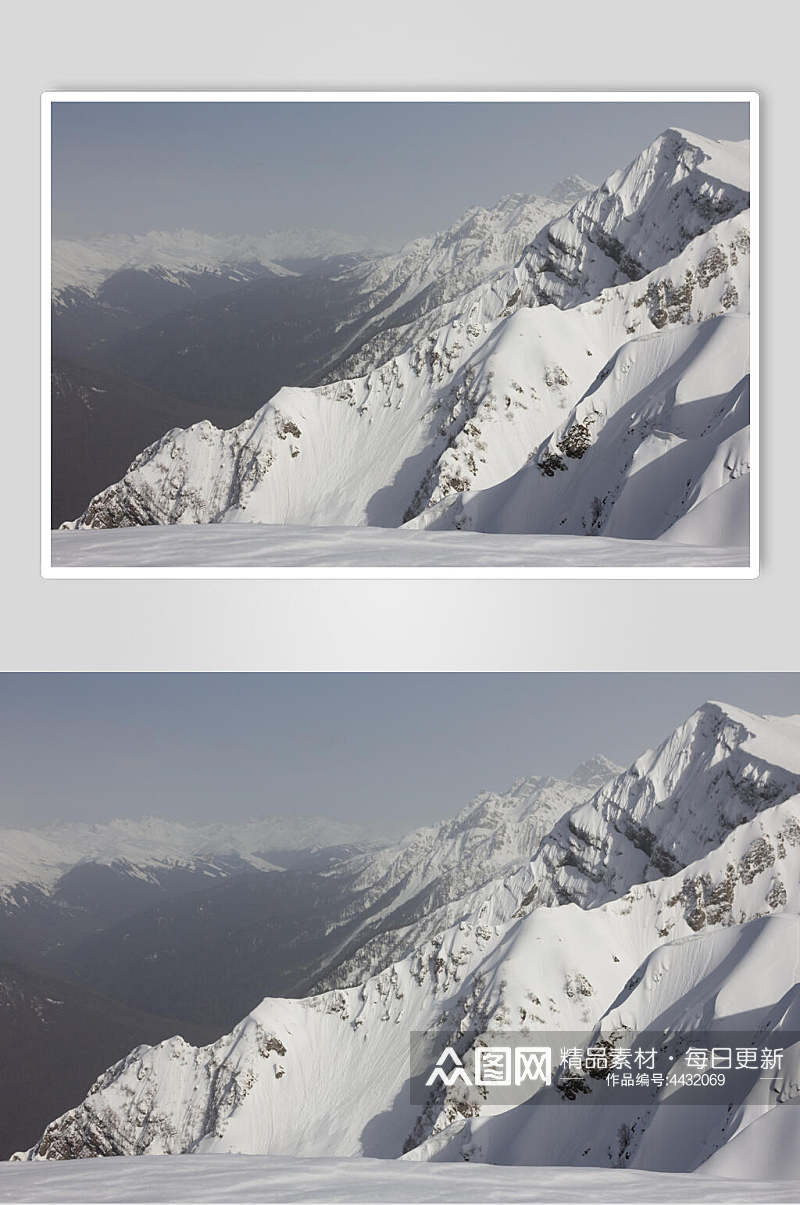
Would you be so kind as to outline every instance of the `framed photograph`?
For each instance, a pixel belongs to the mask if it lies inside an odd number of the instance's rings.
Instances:
[[[380,93],[54,92],[42,101],[42,568],[47,577],[755,577],[758,572],[758,98],[753,92]]]
[[[7,1090],[0,1095],[0,1191],[5,1202],[283,1202],[352,1205],[506,1202],[784,1205],[798,1201],[797,1080],[800,1057],[800,726],[797,673],[377,673],[360,674],[9,674],[0,679],[0,749],[10,790],[0,833],[0,939],[22,953],[0,965],[3,1006],[0,1046]]]

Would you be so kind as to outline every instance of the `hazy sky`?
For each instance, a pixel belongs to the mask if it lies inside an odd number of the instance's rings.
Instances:
[[[760,713],[800,713],[800,674],[213,674],[6,674],[0,675],[0,763],[4,769],[0,825],[33,826],[56,819],[94,820],[152,815],[178,819],[219,820],[274,814],[321,814],[396,834],[454,813],[481,789],[504,789],[522,774],[565,774],[596,751],[624,765],[660,741],[700,703],[714,697]]]
[[[675,125],[716,138],[740,139],[749,136],[746,104],[678,102],[344,103],[252,102],[236,103],[60,102],[53,105],[53,227],[56,238],[186,227],[214,233],[256,233],[273,228],[323,226],[394,243],[449,226],[467,206],[491,203],[510,192],[547,192],[554,183],[575,171],[595,184],[630,160],[667,126]]]

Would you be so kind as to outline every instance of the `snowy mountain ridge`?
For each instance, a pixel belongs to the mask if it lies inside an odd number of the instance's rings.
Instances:
[[[553,200],[569,205],[573,204],[586,194],[592,191],[595,186],[577,173],[572,173],[560,180],[550,189],[548,196]]]
[[[356,278],[363,278],[362,289],[377,301],[402,286],[403,296],[396,304],[406,303],[423,287],[444,271],[462,264],[465,272],[462,288],[471,287],[492,271],[515,262],[527,242],[548,221],[593,186],[576,175],[556,184],[553,197],[518,194],[502,197],[494,207],[472,207],[447,230],[410,241],[397,252],[387,252],[365,238],[327,229],[290,229],[251,235],[209,234],[187,229],[165,231],[155,230],[135,235],[106,234],[86,239],[54,239],[52,246],[51,288],[55,304],[66,305],[80,294],[90,297],[116,272],[124,270],[151,272],[180,285],[191,275],[206,272],[225,275],[232,281],[250,278],[254,265],[273,275],[297,275],[280,261],[313,261],[348,255],[364,256],[366,263],[349,269]]]
[[[199,1022],[227,1029],[263,995],[293,996],[357,981],[408,951],[407,927],[433,935],[441,926],[438,914],[459,898],[530,857],[556,818],[616,771],[605,759],[597,758],[577,771],[576,782],[545,777],[521,779],[506,792],[484,792],[456,816],[381,847],[364,832],[325,822],[268,820],[239,825],[184,825],[158,820],[100,825],[50,825],[45,831],[1,834],[0,957],[40,965],[134,1009],[176,1018],[175,1024]]]
[[[493,889],[498,877],[515,870],[535,852],[558,818],[588,798],[620,770],[603,755],[595,755],[563,779],[536,777],[518,779],[506,793],[482,792],[451,819],[416,830],[397,843],[352,859],[341,868],[343,873],[352,876],[351,886],[364,913],[364,921],[326,959],[327,969],[308,986],[316,989],[358,983],[452,923],[454,914],[465,914],[481,888]]]
[[[572,197],[567,210],[540,229],[512,268],[501,269],[491,278],[396,331],[391,346],[374,349],[372,363],[378,365],[457,319],[489,323],[521,307],[554,304],[562,310],[578,305],[615,286],[638,280],[680,255],[696,237],[707,233],[719,222],[748,211],[749,142],[718,142],[672,127],[663,132],[625,168],[612,172],[598,188]]]
[[[151,816],[140,820],[116,819],[103,823],[55,822],[38,829],[0,829],[0,898],[8,898],[20,885],[50,893],[64,873],[83,863],[124,866],[128,874],[145,877],[160,868],[191,866],[222,872],[231,858],[263,871],[281,869],[270,862],[268,854],[341,848],[340,869],[364,901],[392,891],[395,908],[443,875],[455,872],[468,852],[480,850],[483,868],[472,876],[490,880],[504,865],[517,864],[527,848],[532,850],[556,818],[567,808],[588,797],[592,790],[618,771],[603,755],[595,755],[564,780],[544,776],[520,779],[507,793],[484,792],[459,811],[455,817],[414,831],[398,841],[381,840],[363,827],[323,817],[270,816],[233,824],[179,822]],[[405,895],[397,896],[396,889],[402,881]]]
[[[711,702],[696,710],[658,749],[643,754],[631,767],[556,822],[529,866],[520,871],[513,887],[521,893],[520,915],[532,908],[573,902],[586,909],[608,899],[622,897],[634,884],[650,882],[678,872],[716,846],[765,808],[770,808],[800,793],[800,717],[758,717],[731,706]]]
[[[366,941],[351,959],[318,981],[321,988],[353,983],[452,926],[478,919],[483,925],[503,925],[538,908],[574,903],[585,909],[623,895],[635,884],[670,875],[696,860],[760,807],[800,794],[800,763],[798,759],[799,717],[763,719],[722,704],[708,703],[699,709],[656,750],[643,754],[631,768],[607,779],[591,796],[552,816],[552,827],[529,845],[530,860],[485,883],[477,883],[438,902],[423,915]],[[703,818],[708,807],[719,808],[710,825]],[[380,852],[374,864],[387,857],[389,851]]]
[[[374,351],[359,349],[400,322],[405,323],[511,265],[542,225],[566,209],[566,203],[519,193],[487,208],[474,207],[442,233],[413,241],[394,254],[364,249],[334,254],[342,239],[323,231],[291,231],[273,236],[211,236],[181,231],[55,244],[53,256],[54,281],[67,282],[54,290],[52,319],[54,444],[53,517],[57,524],[74,518],[100,489],[119,479],[141,449],[173,427],[208,418],[224,429],[242,421],[287,381],[313,384],[349,373],[343,361],[358,357],[371,368]]]
[[[407,349],[365,376],[311,389],[285,388],[240,427],[221,432],[208,423],[173,431],[141,453],[122,480],[97,496],[73,526],[99,528],[164,523],[251,522],[335,526],[425,526],[682,539],[691,543],[747,543],[746,499],[735,483],[748,476],[747,321],[734,321],[749,310],[747,194],[740,187],[747,145],[721,144],[668,130],[632,163],[538,232],[512,272],[505,271],[402,329]],[[643,513],[639,494],[646,489],[648,506]],[[447,323],[428,333],[432,321]]]
[[[423,324],[427,332],[440,325],[440,308],[450,302],[460,305],[460,298],[502,271],[510,269],[539,231],[594,186],[575,175],[555,186],[559,198],[516,193],[503,197],[492,207],[472,206],[447,230],[411,241],[397,253],[351,269],[370,313],[364,326],[358,327],[350,341],[357,349],[341,357],[325,378],[330,381],[359,376],[405,350],[410,341],[408,333],[411,323]]]
[[[52,1123],[26,1159],[141,1153],[220,1152],[408,1157],[590,1165],[685,1171],[701,1167],[756,1122],[785,1137],[798,1111],[782,1112],[800,1092],[797,998],[800,877],[800,720],[762,717],[713,703],[700,708],[665,741],[560,819],[531,866],[549,864],[561,876],[558,889],[569,902],[524,899],[505,876],[485,888],[485,904],[357,986],[302,1000],[265,999],[231,1034],[200,1050],[177,1038],[135,1051],[100,1077],[83,1103]],[[456,1047],[468,1062],[478,1035],[562,1031],[594,1033],[630,1047],[635,1034],[657,1029],[669,1034],[733,1030],[775,1047],[790,1042],[781,1066],[765,1082],[737,1078],[730,1107],[665,1105],[666,1088],[654,1089],[648,1103],[597,1110],[579,1104],[534,1102],[515,1108],[464,1084],[431,1086],[423,1105],[408,1095],[410,1033],[430,1031]],[[489,904],[516,894],[516,914]],[[552,855],[557,846],[578,864]],[[602,1083],[590,1083],[590,1092],[608,1091]]]

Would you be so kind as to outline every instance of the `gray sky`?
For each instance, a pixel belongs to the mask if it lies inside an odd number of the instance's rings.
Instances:
[[[746,104],[676,102],[322,103],[59,102],[53,105],[53,231],[57,238],[187,227],[213,233],[256,233],[273,228],[321,226],[395,243],[449,226],[467,206],[490,203],[511,192],[546,192],[563,177],[576,171],[594,183],[628,162],[665,128],[673,124],[714,138],[742,139],[749,135]]]
[[[451,815],[481,789],[503,789],[524,774],[564,774],[596,751],[624,765],[660,741],[701,703],[711,697],[762,713],[800,713],[800,674],[162,674],[6,674],[0,675],[0,763],[4,769],[0,825],[35,826],[55,819],[92,820],[153,815],[202,821],[276,814],[326,815],[394,834]]]

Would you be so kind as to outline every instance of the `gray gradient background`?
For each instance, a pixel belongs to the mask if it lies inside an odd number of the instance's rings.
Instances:
[[[678,126],[715,138],[739,139],[749,137],[748,105],[674,102],[636,104],[558,103],[277,103],[58,103],[52,109],[52,215],[54,237],[77,237],[108,232],[133,234],[155,229],[192,228],[206,232],[249,233],[296,227],[329,227],[369,238],[388,247],[450,226],[464,210],[477,204],[490,205],[513,191],[547,194],[556,181],[575,172],[596,183],[627,163],[667,126]]]
[[[181,820],[233,820],[262,815],[325,815],[394,835],[452,814],[481,789],[504,790],[518,777],[534,774],[566,775],[591,754],[601,751],[623,767],[660,742],[701,703],[712,697],[761,713],[800,713],[800,674],[691,674],[212,674],[0,675],[0,764],[3,768],[0,825],[33,826],[58,819],[96,821],[118,816],[158,815]]]
[[[652,17],[640,4],[573,2],[570,7],[446,1],[435,6],[412,0],[389,11],[372,3],[308,4],[294,8],[233,0],[228,4],[144,1],[121,22],[101,2],[78,0],[65,8],[51,2],[15,15],[15,41],[1,82],[5,185],[2,195],[6,289],[0,290],[5,348],[3,368],[4,466],[0,477],[4,577],[0,626],[0,666],[5,669],[608,670],[798,670],[797,450],[794,429],[797,342],[792,198],[800,193],[794,46],[759,9],[736,0],[721,11],[683,1]],[[111,581],[42,581],[39,569],[39,93],[43,89],[78,88],[309,88],[759,88],[762,98],[762,576],[756,581]]]

